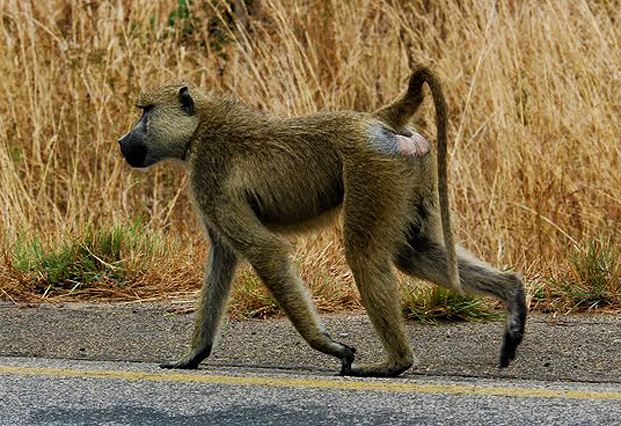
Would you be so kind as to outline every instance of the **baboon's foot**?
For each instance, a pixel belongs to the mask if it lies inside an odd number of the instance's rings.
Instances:
[[[525,327],[527,311],[525,296],[521,282],[513,301],[508,307],[506,327],[501,350],[500,357],[499,367],[504,368],[508,366],[510,362],[515,358],[515,353],[518,346],[521,342],[523,337]]]
[[[514,360],[517,347],[521,342],[523,335],[523,326],[521,331],[517,330],[509,329],[506,330],[503,338],[503,342],[500,355],[499,367],[502,368],[508,367],[509,363]]]
[[[348,374],[340,374],[345,375],[359,377],[394,377],[398,376],[407,370],[414,364],[413,360],[410,360],[397,363],[392,361],[386,361],[381,363],[352,365]]]
[[[160,368],[169,369],[196,369],[200,363],[202,361],[210,355],[211,349],[211,345],[203,350],[197,353],[192,353],[188,355],[177,361],[167,362],[160,364]]]

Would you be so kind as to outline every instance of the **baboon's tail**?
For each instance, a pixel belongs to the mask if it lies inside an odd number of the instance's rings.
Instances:
[[[386,123],[394,127],[396,131],[402,130],[423,101],[424,95],[422,88],[423,83],[427,82],[433,97],[436,114],[437,137],[438,143],[437,154],[438,186],[441,218],[445,245],[447,256],[449,285],[458,292],[463,293],[459,277],[457,258],[450,218],[450,209],[448,197],[447,168],[447,107],[440,82],[433,72],[424,66],[420,66],[415,69],[410,78],[407,91],[393,103],[378,110],[375,114]]]

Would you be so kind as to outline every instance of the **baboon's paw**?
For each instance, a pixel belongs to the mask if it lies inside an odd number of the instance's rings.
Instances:
[[[171,369],[188,370],[196,370],[200,362],[195,359],[189,358],[183,358],[178,361],[164,362],[160,364],[160,368],[165,368],[171,370]]]
[[[189,360],[184,358],[184,359],[177,361],[169,362],[165,362],[160,364],[160,368],[167,369],[197,369],[199,362]]]
[[[348,345],[342,343],[338,343],[344,348],[344,355],[341,359],[342,363],[341,370],[339,374],[342,376],[349,376],[351,371],[351,367],[355,357],[356,349]]]
[[[177,361],[167,362],[160,364],[160,368],[169,369],[197,369],[200,362],[206,358],[210,355],[212,346],[209,345],[199,352],[188,355]]]
[[[519,345],[522,339],[522,333],[514,333],[507,331],[504,336],[502,348],[501,350],[499,367],[502,368],[508,367],[510,361],[514,360],[517,346]]]

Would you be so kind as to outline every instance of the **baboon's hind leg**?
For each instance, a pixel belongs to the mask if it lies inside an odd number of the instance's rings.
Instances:
[[[400,185],[400,170],[395,168],[393,163],[371,162],[349,165],[346,169],[346,195],[343,209],[345,253],[366,311],[380,339],[387,357],[385,361],[375,364],[353,364],[351,370],[351,375],[357,376],[396,377],[414,364],[414,358],[405,329],[401,305],[402,301],[392,266],[393,247],[400,224],[400,218],[404,216],[406,198],[401,189],[407,185]],[[389,189],[383,184],[359,186],[357,182],[375,182],[378,176],[396,185]]]
[[[466,293],[488,295],[504,302],[507,313],[506,324],[499,364],[500,367],[507,367],[510,361],[514,359],[517,346],[521,343],[525,326],[527,310],[524,290],[521,280],[517,274],[510,272],[501,272],[494,269],[465,251],[459,250],[458,261],[460,280],[463,289]],[[408,274],[449,288],[448,282],[446,258],[446,251],[443,245],[439,243],[426,238],[416,238],[403,245],[396,256],[395,262],[398,268]]]
[[[354,376],[389,377],[398,376],[412,366],[414,362],[414,356],[407,337],[402,316],[400,293],[388,258],[385,262],[377,258],[370,258],[353,252],[351,246],[347,251],[347,256],[364,306],[376,332],[379,336],[387,356],[385,361],[374,364],[352,364],[350,375]]]

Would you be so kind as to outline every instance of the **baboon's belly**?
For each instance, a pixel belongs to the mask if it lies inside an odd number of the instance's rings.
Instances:
[[[258,218],[266,225],[275,227],[304,224],[335,209],[342,204],[344,193],[342,173],[340,162],[327,161],[323,164],[302,164],[286,173],[282,170],[275,169],[264,175],[260,182],[248,193],[248,200]]]

